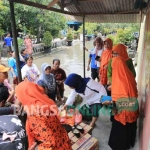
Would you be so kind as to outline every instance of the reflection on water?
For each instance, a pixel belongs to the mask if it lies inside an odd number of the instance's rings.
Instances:
[[[74,46],[68,47],[64,50],[54,53],[50,55],[45,56],[41,58],[35,59],[34,62],[37,66],[40,70],[41,69],[41,65],[46,62],[50,64],[52,67],[52,63],[53,59],[57,58],[60,59],[61,64],[60,67],[64,69],[67,75],[69,75],[71,73],[76,73],[82,76],[83,76],[83,44],[81,41],[80,43]],[[86,42],[86,47],[89,49],[93,48],[93,41],[90,41]],[[87,70],[88,59],[89,53],[87,52],[85,52],[85,61],[86,59],[85,66]],[[68,96],[69,92],[70,94],[70,89],[66,86],[65,87],[65,96]],[[91,72],[86,70],[86,77],[90,77]]]

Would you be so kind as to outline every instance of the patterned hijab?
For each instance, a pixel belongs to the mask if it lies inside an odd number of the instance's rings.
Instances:
[[[54,75],[50,73],[51,74],[45,74],[45,71],[47,67],[51,67],[48,63],[44,63],[43,65],[42,63],[41,70],[42,74],[40,75],[39,80],[43,80],[45,84],[48,89],[49,94],[50,93],[53,93],[55,91],[56,87],[56,83]]]

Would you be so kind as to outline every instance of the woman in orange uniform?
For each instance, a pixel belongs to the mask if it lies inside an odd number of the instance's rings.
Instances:
[[[71,150],[70,140],[69,139],[67,133],[60,123],[58,115],[58,110],[56,105],[54,101],[48,98],[48,96],[44,94],[44,89],[34,83],[27,81],[22,81],[16,88],[16,92],[17,98],[22,104],[27,113],[27,117],[26,128],[28,137],[29,145],[29,149],[35,149],[31,147],[36,147],[36,143],[38,143],[38,150]]]
[[[129,149],[134,146],[135,142],[137,123],[137,119],[139,114],[138,107],[138,99],[137,101],[138,94],[135,78],[133,74],[130,70],[126,64],[126,61],[121,57],[120,56],[112,58],[112,82],[111,89],[112,93],[112,98],[115,108],[114,107],[115,113],[114,118],[112,123],[112,127],[109,140],[109,145],[112,149],[113,150],[125,150]]]
[[[119,56],[123,58],[125,59],[123,60],[125,60],[128,67],[136,78],[136,73],[134,67],[133,62],[131,58],[130,59],[127,52],[127,48],[124,44],[118,43],[120,44],[117,44],[113,47],[112,52],[112,57],[116,57]],[[107,75],[109,83],[111,83],[112,75],[112,68],[111,63],[112,65],[112,60],[111,58],[108,64]]]
[[[100,82],[103,86],[107,85],[107,69],[108,63],[112,56],[112,49],[113,43],[111,39],[107,38],[104,42],[104,46],[105,50],[104,50],[100,59],[100,69],[99,74],[100,78]]]

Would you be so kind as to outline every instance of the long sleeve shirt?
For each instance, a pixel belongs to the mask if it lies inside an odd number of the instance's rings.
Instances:
[[[83,98],[83,102],[82,105],[85,104],[91,105],[95,103],[100,103],[100,99],[102,95],[107,95],[107,93],[104,87],[104,86],[99,83],[94,81],[95,80],[90,79],[90,80],[87,84],[87,86],[84,92],[84,94],[78,93],[73,89],[72,88],[71,93],[68,98],[66,102],[66,105],[73,105],[73,104],[75,100],[75,98],[77,95],[78,94]],[[94,91],[92,90],[97,90],[95,91]],[[97,91],[98,91],[99,92],[95,92]]]

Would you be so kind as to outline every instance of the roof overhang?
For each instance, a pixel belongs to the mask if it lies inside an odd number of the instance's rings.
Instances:
[[[70,15],[74,16],[75,20],[81,22],[83,18],[84,15],[85,17],[85,21],[88,22],[92,22],[107,23],[105,22],[114,23],[138,23],[140,22],[141,14],[141,9],[134,9],[134,5],[136,0],[52,0],[48,3],[50,4],[45,5],[38,3],[33,2],[28,0],[11,0],[17,3],[23,4],[38,8],[56,12]],[[150,4],[148,4],[146,8],[145,7],[145,11],[142,10],[142,13],[147,11],[150,7]],[[58,4],[60,8],[61,9],[59,9],[52,7],[56,4]],[[149,0],[148,1],[148,3],[150,2]]]

